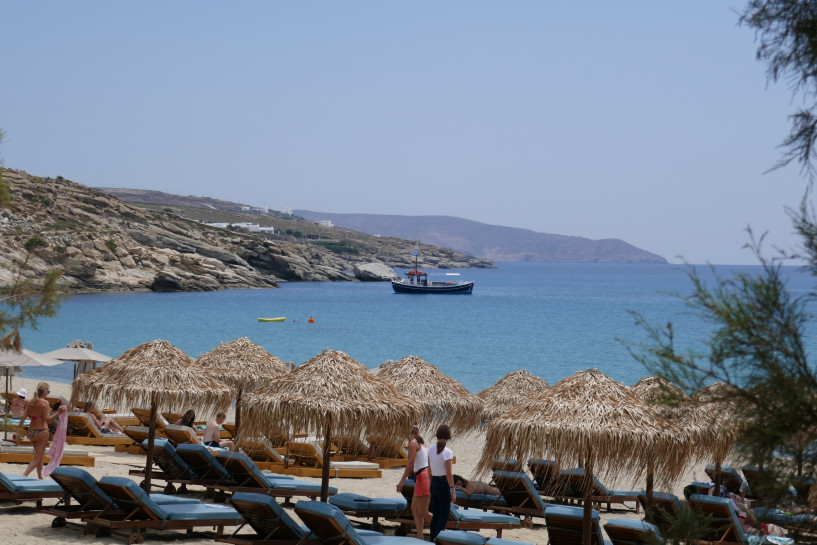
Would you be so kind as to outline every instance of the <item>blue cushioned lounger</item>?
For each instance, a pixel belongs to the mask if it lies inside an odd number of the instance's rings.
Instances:
[[[662,545],[664,541],[658,528],[649,522],[631,519],[624,519],[612,518],[603,526],[613,545]]]
[[[754,536],[745,534],[733,505],[731,499],[713,496],[695,494],[690,497],[689,504],[690,508],[702,510],[703,515],[712,515],[712,523],[708,532],[699,538],[707,541],[737,543],[744,545],[758,544],[763,541],[763,536]]]
[[[290,476],[268,474],[261,471],[251,459],[243,453],[229,452],[219,452],[216,457],[232,477],[232,481],[225,483],[219,483],[207,486],[213,488],[233,492],[252,492],[265,493],[271,496],[290,498],[296,496],[319,497],[321,484],[295,479]],[[337,487],[329,487],[329,495],[337,494]]]
[[[762,522],[775,524],[783,527],[789,530],[814,532],[817,531],[817,515],[805,513],[797,514],[793,514],[787,513],[777,508],[765,507],[758,507],[751,510],[756,518]]]
[[[543,518],[548,504],[543,501],[538,491],[531,480],[524,472],[493,471],[493,478],[494,482],[501,492],[506,506],[495,505],[491,508],[499,511],[508,512],[525,517],[525,527],[532,527],[532,517],[538,517]]]
[[[64,491],[64,495],[57,504],[41,508],[40,512],[53,515],[59,519],[52,522],[52,526],[62,526],[65,519],[81,518],[80,519],[93,517],[102,510],[109,507],[114,510],[119,508],[110,497],[98,487],[98,483],[95,477],[82,468],[72,467],[56,467],[51,476]],[[200,500],[193,498],[188,498],[163,494],[150,494],[150,498],[158,504],[199,504]],[[70,500],[74,500],[76,504],[70,504]]]
[[[197,476],[196,482],[203,485],[212,482],[229,482],[232,478],[228,472],[220,462],[213,454],[208,447],[200,444],[181,444],[176,447],[176,452],[179,457],[184,460]]]
[[[668,531],[678,516],[687,506],[676,496],[669,493],[653,491],[652,500],[653,507],[652,522],[663,532]],[[638,495],[639,502],[646,512],[647,506],[647,499],[646,492],[643,492]]]
[[[183,494],[187,492],[186,485],[194,483],[198,476],[193,470],[178,454],[171,442],[163,438],[156,438],[154,442],[153,455],[153,462],[162,472],[152,471],[151,479],[162,480],[166,482],[165,493],[172,494],[177,492],[172,483],[181,484],[178,493]],[[130,470],[128,475],[144,477],[145,473],[141,470]],[[147,453],[148,445],[148,440],[143,440],[142,445],[143,450]]]
[[[19,475],[6,474],[0,473],[0,500],[7,501],[34,501],[40,506],[44,498],[59,498],[63,496],[64,492],[57,482],[49,478],[42,480],[36,478],[26,477]]]
[[[142,528],[146,528],[163,530],[215,526],[217,530],[216,537],[223,536],[223,526],[240,524],[243,520],[235,509],[226,505],[212,504],[158,504],[131,479],[116,477],[104,477],[98,481],[98,487],[114,501],[120,510],[106,509],[89,520],[89,524],[114,529],[131,529],[131,542],[140,539],[133,534],[139,534]]]
[[[581,545],[583,530],[583,507],[555,505],[550,505],[545,512],[545,519],[549,537],[549,544],[554,545]],[[599,522],[599,512],[593,509],[591,524],[591,545],[603,545],[610,542],[604,541]]]
[[[235,530],[232,535],[218,540],[237,545],[283,545],[301,543],[305,545],[320,543],[316,538],[308,539],[311,533],[307,526],[296,523],[282,507],[271,497],[263,494],[239,492],[232,496],[230,502],[243,518],[245,522]],[[357,530],[362,536],[374,536],[383,534],[366,530]],[[247,524],[254,530],[255,534],[239,533]]]
[[[406,499],[402,497],[396,498],[372,498],[352,493],[340,493],[332,496],[328,499],[329,503],[337,506],[347,515],[352,515],[359,518],[372,519],[372,526],[376,529],[381,528],[377,518],[384,517],[388,517],[395,518],[408,509],[408,503]]]
[[[592,475],[592,488],[590,492],[591,498],[594,503],[607,503],[607,511],[611,511],[611,503],[621,504],[626,506],[626,502],[633,502],[637,514],[640,510],[640,505],[637,496],[645,491],[639,490],[613,490],[608,488],[596,477]],[[582,490],[586,479],[584,468],[575,468],[568,470],[562,471],[561,476],[565,479],[568,486],[573,492],[564,498],[583,500],[584,496],[581,492],[576,492]]]
[[[299,501],[295,507],[295,512],[321,542],[336,545],[419,545],[426,542],[411,537],[389,536],[374,536],[364,535],[352,526],[349,520],[338,507],[331,504],[314,501]]]
[[[436,542],[440,545],[533,545],[527,542],[498,538],[487,538],[477,533],[458,530],[445,530],[437,535]]]
[[[728,466],[721,466],[718,472],[717,466],[713,464],[710,464],[705,467],[705,471],[712,481],[715,482],[717,474],[720,471],[721,483],[726,486],[729,492],[738,494],[741,493],[741,487],[745,490],[748,486],[745,481],[735,468]]]

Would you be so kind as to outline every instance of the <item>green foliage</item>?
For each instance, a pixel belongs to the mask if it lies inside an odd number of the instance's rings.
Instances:
[[[81,223],[76,219],[73,218],[65,220],[61,219],[55,221],[50,225],[51,229],[58,230],[77,230],[81,227]]]
[[[795,161],[800,163],[802,171],[813,178],[816,173],[814,162],[817,157],[817,82],[813,75],[817,72],[817,9],[813,0],[751,0],[741,15],[739,23],[754,29],[758,44],[756,56],[767,65],[767,80],[775,82],[782,80],[789,82],[793,98],[799,95],[804,106],[789,117],[791,121],[791,130],[781,147],[785,150],[783,156],[774,168],[779,168]]]
[[[298,230],[296,230],[292,232],[291,235],[296,238],[301,238],[303,237],[303,233]]]
[[[117,248],[116,242],[111,239],[106,239],[105,244],[109,250],[112,254],[116,254]]]
[[[0,173],[0,208],[6,208],[11,204],[11,198],[10,193],[7,185],[2,177],[2,173]]]
[[[173,209],[168,207],[165,207],[164,209],[163,207],[163,211],[169,213],[173,213]]]
[[[321,246],[334,253],[339,254],[360,254],[360,249],[353,245],[349,244],[345,242],[318,242],[316,244]]]
[[[27,252],[31,253],[36,249],[42,247],[47,247],[47,242],[38,235],[34,235],[25,242],[24,246]]]
[[[293,230],[291,229],[286,229],[285,232],[287,235],[291,235],[293,234]]]

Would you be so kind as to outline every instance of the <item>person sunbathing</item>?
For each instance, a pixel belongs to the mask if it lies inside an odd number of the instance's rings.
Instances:
[[[456,489],[460,490],[468,496],[475,494],[490,495],[497,496],[501,495],[501,491],[496,487],[484,482],[475,480],[469,481],[456,474],[453,476]]]
[[[232,452],[234,449],[234,443],[230,440],[222,440],[220,436],[220,429],[226,418],[225,412],[219,412],[214,419],[213,419],[207,423],[203,436],[203,444],[209,447],[224,447],[229,448]]]
[[[93,411],[94,411],[94,402],[89,402],[84,405],[84,410],[93,422],[102,433],[124,433],[124,428],[111,417],[104,417],[100,420]]]

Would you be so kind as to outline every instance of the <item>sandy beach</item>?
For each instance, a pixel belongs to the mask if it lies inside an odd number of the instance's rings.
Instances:
[[[55,542],[80,545],[126,543],[126,538],[116,536],[104,538],[81,537],[81,530],[75,527],[51,528],[52,516],[37,513],[33,503],[18,505],[10,503],[0,503],[0,544],[29,544],[42,545]],[[83,447],[96,458],[95,467],[85,468],[97,478],[108,476],[127,476],[130,469],[144,466],[144,456],[114,452],[114,447]],[[338,488],[340,492],[351,492],[372,497],[395,497],[400,495],[394,490],[404,468],[383,470],[381,479],[331,479],[330,484]],[[461,438],[454,438],[449,444],[458,459],[453,471],[468,478],[472,476],[485,442],[484,433]],[[213,539],[203,534],[189,535],[182,531],[162,532],[148,531],[145,535],[145,543],[163,542],[177,538],[186,544],[213,543]],[[541,519],[537,518],[532,529],[503,530],[503,537],[545,545],[549,537]],[[705,478],[703,462],[699,467],[692,468],[667,491],[664,486],[656,489],[672,492],[682,498],[683,486],[693,480]],[[601,511],[602,525],[608,518],[642,518],[642,514],[629,510],[617,509],[611,512]],[[51,382],[51,396],[70,397],[70,385]],[[14,391],[23,386],[31,393],[39,381],[15,378],[13,383]],[[644,484],[624,482],[604,482],[608,487],[624,489],[642,489]],[[0,464],[0,472],[21,474],[26,467],[21,464]],[[386,534],[392,534],[397,525],[386,523]],[[192,492],[203,498],[203,488],[191,487]],[[495,536],[494,531],[481,531],[484,536]],[[55,500],[46,500],[45,505],[53,504]],[[291,508],[287,511],[297,519]],[[300,477],[315,482],[320,480]],[[228,421],[232,421],[232,415],[228,415]],[[209,415],[199,415],[203,419]]]

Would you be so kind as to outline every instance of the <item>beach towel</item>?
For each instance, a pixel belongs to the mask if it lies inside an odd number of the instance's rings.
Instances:
[[[51,446],[47,454],[50,458],[48,465],[44,468],[43,475],[46,477],[50,476],[54,469],[60,464],[63,454],[67,432],[67,423],[68,417],[64,414],[58,415],[58,423]]]

